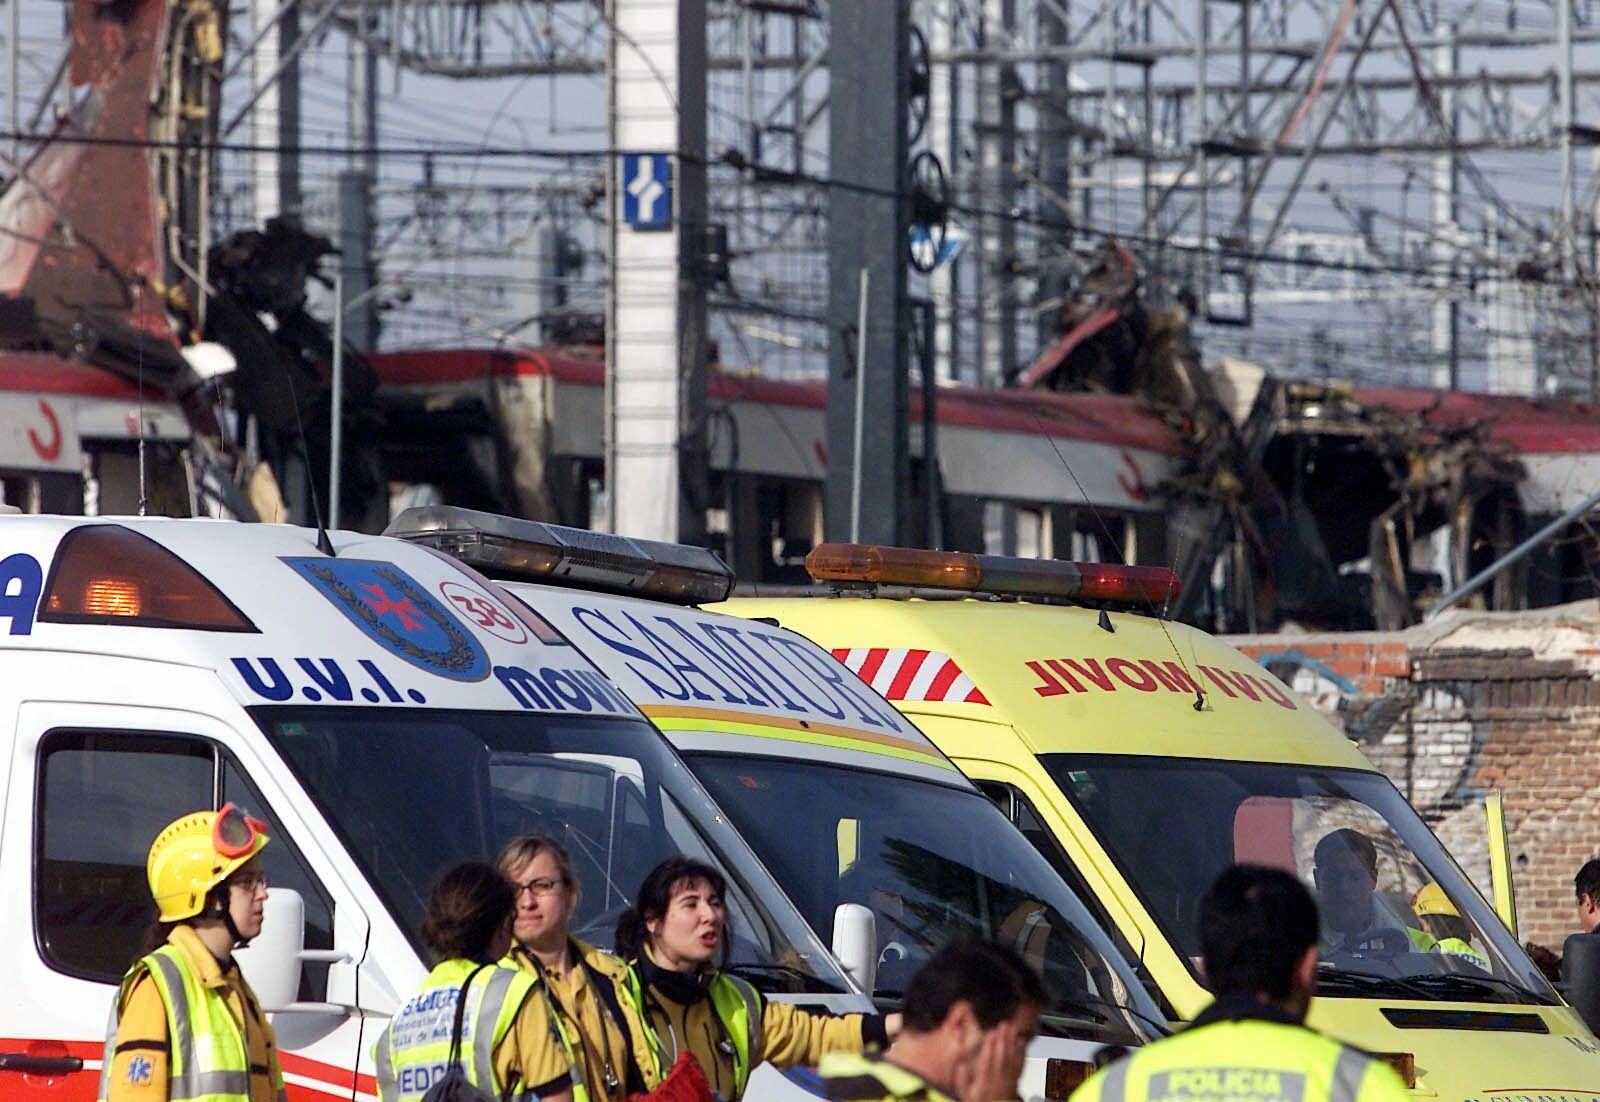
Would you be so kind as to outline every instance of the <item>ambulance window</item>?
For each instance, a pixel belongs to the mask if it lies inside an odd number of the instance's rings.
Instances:
[[[54,969],[86,979],[116,983],[139,955],[155,914],[144,872],[150,842],[167,823],[186,811],[213,806],[216,761],[210,743],[178,736],[79,731],[52,731],[41,740],[35,872],[35,918],[37,946],[44,960]]]
[[[236,762],[228,757],[225,761],[222,800],[233,802],[270,824],[272,841],[261,854],[262,868],[268,879],[270,893],[281,888],[293,889],[303,898],[305,923],[304,946],[308,949],[333,949],[333,926],[331,898],[318,880],[310,871],[303,857],[271,812],[270,808]],[[298,1000],[312,1002],[326,1002],[328,962],[308,962],[303,965]]]
[[[1027,840],[1050,864],[1083,903],[1101,929],[1108,934],[1120,953],[1170,1020],[1178,1017],[1137,953],[1073,864],[1026,796],[1014,786],[997,782],[977,782],[981,791],[1004,812]]]
[[[723,901],[726,908],[731,931],[732,957],[737,960],[766,960],[772,958],[774,948],[767,934],[767,924],[759,920],[752,901],[734,881],[728,881],[727,896]],[[664,802],[662,818],[673,848],[709,864],[716,865],[713,855],[709,854],[683,811],[671,802]]]
[[[1015,823],[1015,811],[1012,801],[1013,787],[1002,783],[979,781],[975,782],[984,795]]]

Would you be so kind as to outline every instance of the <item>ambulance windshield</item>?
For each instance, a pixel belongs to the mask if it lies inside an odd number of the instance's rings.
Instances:
[[[439,873],[456,861],[494,859],[504,842],[521,833],[546,833],[565,843],[582,891],[572,929],[577,938],[610,948],[616,921],[653,865],[677,852],[710,861],[728,874],[733,968],[768,992],[841,992],[849,989],[832,958],[668,746],[643,720],[479,711],[266,707],[251,711],[367,874],[402,929],[416,942],[428,890]]]
[[[1045,1025],[1069,1036],[1130,1044],[1165,1031],[1162,1013],[1062,879],[988,800],[971,789],[811,760],[690,751],[685,758],[816,929],[831,929],[836,906],[847,901],[868,906],[877,918],[879,958],[875,996],[891,1000],[901,995],[912,973],[941,945],[962,937],[995,938],[1015,947],[1040,970],[1055,1000]]]
[[[1549,986],[1428,827],[1385,776],[1361,771],[1251,762],[1064,754],[1043,756],[1043,761],[1181,955],[1194,967],[1200,957],[1198,906],[1213,879],[1231,863],[1252,863],[1287,869],[1302,879],[1316,898],[1322,923],[1318,996],[1548,1004],[1558,1001]],[[1464,828],[1482,834],[1482,821]]]

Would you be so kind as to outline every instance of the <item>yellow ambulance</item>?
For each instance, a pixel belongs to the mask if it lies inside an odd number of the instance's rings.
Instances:
[[[390,524],[390,533],[449,554],[493,579],[496,597],[521,607],[596,663],[612,684],[657,725],[815,931],[827,938],[852,976],[884,1009],[898,1008],[912,974],[943,944],[962,937],[996,937],[1014,946],[1042,972],[1053,994],[1039,1036],[1030,1046],[1018,1093],[1025,1102],[1066,1099],[1106,1046],[1133,1047],[1166,1032],[1161,1010],[1101,922],[1026,840],[910,721],[812,642],[791,631],[699,609],[698,602],[726,598],[734,577],[720,558],[705,549],[578,530],[446,506],[409,509]],[[740,974],[753,981],[793,979],[779,961],[745,966]],[[787,1088],[770,1075],[754,1074],[745,1097],[766,1099]],[[820,984],[803,984],[807,1002],[824,1003]],[[974,690],[953,676],[944,689],[957,696]]]
[[[1104,919],[1149,971],[1172,1018],[1191,1019],[1209,1000],[1198,968],[1197,904],[1216,875],[1232,862],[1252,862],[1290,869],[1314,890],[1323,916],[1323,947],[1311,1024],[1341,1039],[1389,1057],[1420,1097],[1459,1102],[1600,1102],[1600,1043],[1537,971],[1500,918],[1390,781],[1347,739],[1270,673],[1212,635],[1147,614],[1175,592],[1176,579],[1166,570],[836,544],[817,547],[807,567],[824,588],[815,596],[736,599],[719,608],[797,630],[821,644],[899,707],[997,803],[1068,879],[1097,898]]]

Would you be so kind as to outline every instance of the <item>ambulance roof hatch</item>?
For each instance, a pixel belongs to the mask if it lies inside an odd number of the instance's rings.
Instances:
[[[625,537],[448,506],[425,506],[406,509],[390,523],[384,534],[435,548],[466,563],[490,577],[503,580],[555,581],[584,588],[648,597],[685,606],[726,600],[735,582],[734,572],[715,552],[699,547]]]

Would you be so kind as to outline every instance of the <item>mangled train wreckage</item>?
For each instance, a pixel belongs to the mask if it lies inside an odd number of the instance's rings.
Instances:
[[[1226,630],[1266,630],[1289,621],[1312,627],[1392,627],[1414,622],[1434,598],[1588,492],[1600,471],[1600,418],[1585,404],[1282,382],[1241,363],[1202,369],[1181,294],[1153,306],[1133,255],[1110,243],[1062,304],[1057,338],[1005,389],[938,388],[935,450],[914,430],[911,540],[925,545],[1176,565],[1186,583],[1175,616]],[[73,0],[72,107],[0,189],[0,481],[8,504],[39,510],[205,512],[259,519],[314,520],[315,488],[328,486],[332,340],[308,306],[307,284],[326,279],[330,242],[284,218],[216,243],[209,221],[227,9],[206,0]],[[603,486],[603,365],[595,347],[400,352],[364,358],[346,349],[341,493],[349,526],[381,529],[394,501],[441,500],[580,525],[592,523]],[[798,581],[803,553],[822,538],[825,386],[711,372],[712,531],[744,579]],[[1553,603],[1595,593],[1596,539],[1580,520],[1476,598],[1498,609]],[[209,343],[231,351],[229,374],[196,349]]]
[[[1533,531],[1590,495],[1600,471],[1600,408],[1585,402],[1277,380],[1252,365],[1224,359],[1204,371],[1189,336],[1190,308],[1178,294],[1170,304],[1151,306],[1132,254],[1109,242],[1059,310],[1058,336],[1019,377],[1018,385],[1061,393],[1105,391],[1139,396],[1167,420],[1184,442],[1177,471],[1157,489],[1171,509],[1167,552],[1186,584],[1177,615],[1228,631],[1267,631],[1288,622],[1321,629],[1399,628],[1414,623],[1442,596],[1498,560]],[[1467,602],[1496,609],[1541,607],[1600,593],[1600,543],[1587,517],[1579,517]]]

